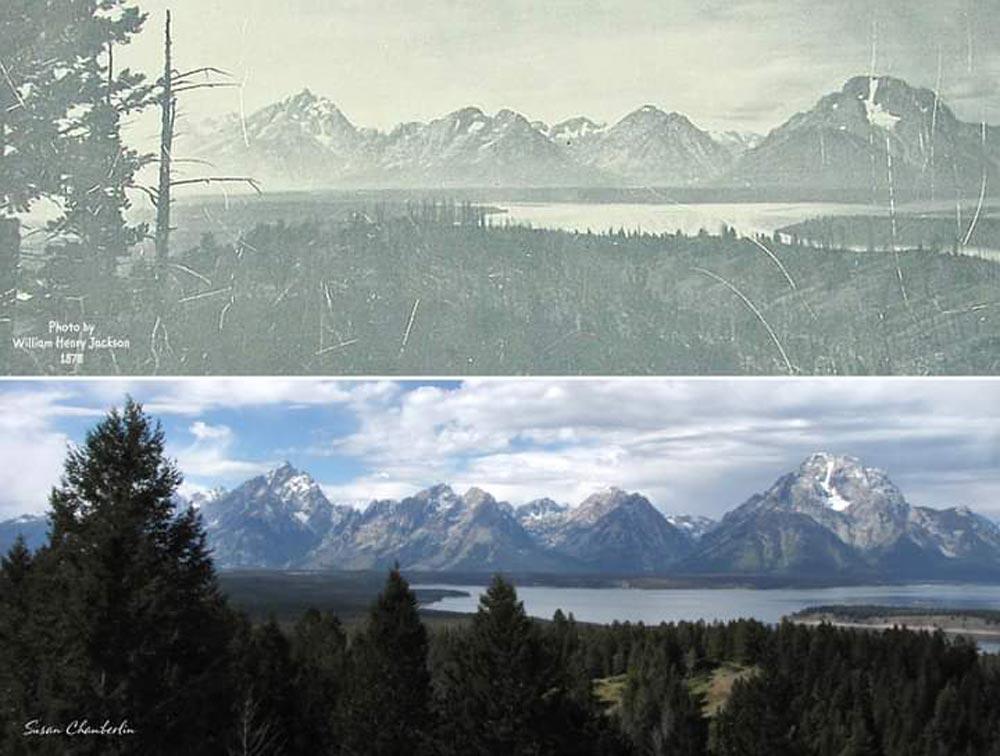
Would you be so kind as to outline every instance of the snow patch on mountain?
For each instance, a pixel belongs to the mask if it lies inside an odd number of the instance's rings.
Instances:
[[[834,510],[840,512],[844,511],[850,506],[850,502],[843,498],[832,484],[831,479],[837,462],[832,458],[827,459],[826,475],[821,485],[827,497],[829,506]]]
[[[899,116],[895,116],[886,109],[881,102],[876,103],[876,97],[879,87],[880,79],[874,76],[869,78],[869,88],[868,97],[864,100],[865,106],[867,121],[874,126],[887,130],[892,130],[901,119]]]

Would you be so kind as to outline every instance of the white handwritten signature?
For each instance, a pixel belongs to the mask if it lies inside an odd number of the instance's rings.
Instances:
[[[130,726],[127,718],[116,724],[107,719],[99,726],[94,726],[87,719],[75,720],[64,726],[44,724],[37,718],[24,723],[23,737],[48,736],[92,736],[115,737],[133,735],[137,732]]]

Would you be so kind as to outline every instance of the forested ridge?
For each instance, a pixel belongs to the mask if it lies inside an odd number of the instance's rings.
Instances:
[[[873,374],[982,373],[995,369],[994,291],[1000,266],[990,261],[918,249],[893,254],[818,249],[768,238],[739,238],[732,230],[694,235],[627,232],[576,233],[452,222],[459,214],[452,203],[435,204],[432,210],[380,217],[362,212],[341,223],[300,222],[256,225],[229,242],[210,234],[161,269],[137,259],[111,277],[96,274],[84,249],[66,245],[30,279],[27,290],[35,298],[17,307],[19,333],[44,333],[49,320],[96,322],[102,334],[131,340],[129,350],[88,352],[79,372],[128,373],[547,374]],[[13,355],[15,367],[26,372],[66,372],[51,353],[21,349]]]
[[[528,618],[512,584],[497,575],[471,618],[427,626],[405,577],[393,569],[362,624],[345,627],[335,615],[310,609],[292,623],[253,622],[229,605],[218,584],[199,516],[194,510],[176,511],[173,495],[181,476],[164,454],[164,432],[132,401],[111,413],[68,453],[63,478],[50,496],[50,541],[34,554],[18,542],[3,559],[0,574],[0,752],[7,754],[705,754],[938,755],[1000,753],[1000,663],[963,641],[900,629],[877,632],[756,622],[589,625],[558,612],[547,623]],[[73,736],[52,732],[80,720],[111,732]]]

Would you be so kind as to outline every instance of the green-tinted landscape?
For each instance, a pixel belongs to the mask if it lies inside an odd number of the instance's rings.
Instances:
[[[49,338],[50,321],[95,323],[99,335],[129,340],[127,349],[86,351],[79,362],[65,363],[65,349],[32,349],[26,340],[11,355],[13,372],[35,374],[790,374],[988,374],[998,369],[996,263],[925,248],[876,253],[840,251],[735,234],[648,234],[619,230],[583,233],[491,226],[487,207],[439,200],[375,205],[348,211],[348,219],[287,221],[209,232],[161,267],[135,260],[112,277],[98,273],[83,249],[69,246],[22,274],[21,288],[30,298],[16,303],[14,336]]]

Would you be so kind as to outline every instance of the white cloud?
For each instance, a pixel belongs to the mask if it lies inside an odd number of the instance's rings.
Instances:
[[[0,392],[0,455],[12,461],[0,471],[7,514],[44,508],[46,489],[57,479],[67,438],[61,422],[71,417],[99,416],[127,390],[145,403],[148,412],[182,417],[185,430],[170,432],[170,450],[193,486],[233,485],[261,472],[283,456],[256,427],[262,408],[313,414],[335,404],[339,428],[347,415],[357,430],[318,446],[316,429],[287,455],[314,473],[332,500],[358,502],[403,496],[442,481],[461,491],[474,484],[516,504],[545,495],[574,505],[595,490],[612,484],[643,492],[665,511],[718,515],[761,490],[817,449],[854,454],[869,464],[886,468],[914,503],[933,506],[967,504],[981,511],[998,514],[995,492],[1000,470],[1000,386],[991,380],[820,379],[812,380],[562,379],[470,380],[456,387],[380,382],[247,379],[194,381],[79,382],[39,391],[31,387]],[[346,482],[337,467],[345,457],[359,473]],[[224,409],[224,422],[212,414]]]
[[[196,421],[187,429],[194,438],[193,442],[178,449],[174,454],[180,468],[185,475],[197,478],[207,478],[217,481],[233,482],[263,472],[270,465],[261,462],[240,460],[232,457],[231,452],[235,439],[232,429],[224,425],[211,426],[201,421]]]
[[[409,481],[394,479],[386,479],[376,475],[358,477],[348,483],[338,484],[321,484],[321,488],[329,500],[334,503],[353,506],[363,509],[371,500],[392,499],[400,499],[413,494],[426,487],[426,483],[419,481]]]
[[[456,389],[426,387],[401,395],[392,406],[358,404],[359,431],[331,445],[336,452],[353,456],[381,472],[379,490],[389,490],[386,477],[407,489],[446,480],[460,489],[475,484],[516,503],[543,495],[574,504],[599,487],[616,485],[643,492],[666,510],[719,514],[770,483],[813,451],[823,449],[859,455],[870,464],[886,467],[904,481],[913,461],[936,470],[955,463],[955,453],[969,454],[971,449],[1000,450],[1000,395],[989,383],[963,384],[948,381],[828,380],[642,380],[473,380]],[[916,497],[926,499],[944,489],[917,488]],[[355,491],[377,481],[359,480],[350,487]],[[987,468],[999,466],[996,459],[979,463]]]
[[[386,383],[363,384],[347,382],[292,378],[284,379],[249,377],[245,378],[211,378],[160,380],[111,381],[90,384],[92,395],[110,403],[119,402],[124,394],[130,394],[141,400],[146,411],[153,414],[197,416],[207,411],[222,409],[241,409],[277,405],[292,407],[310,407],[324,405],[339,405],[351,402],[359,395],[363,398],[378,395],[394,388],[392,384]]]
[[[65,433],[57,429],[54,424],[59,418],[101,416],[103,412],[77,405],[75,392],[59,389],[26,389],[0,393],[0,472],[0,519],[27,512],[40,513],[47,509],[49,490],[59,479],[70,439]]]

